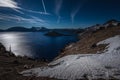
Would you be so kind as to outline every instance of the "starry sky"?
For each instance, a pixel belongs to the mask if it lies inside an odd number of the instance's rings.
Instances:
[[[17,26],[32,27],[32,26],[39,27],[43,26],[49,28],[83,28],[91,26],[98,23],[103,23],[108,20],[113,19],[115,19],[120,20],[120,0],[0,0],[0,29],[5,29],[10,27]]]

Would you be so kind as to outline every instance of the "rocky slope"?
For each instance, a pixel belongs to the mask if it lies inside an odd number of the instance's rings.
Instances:
[[[109,20],[111,21],[107,21],[106,23],[99,25],[98,24],[94,26],[87,28],[86,28],[85,32],[79,35],[80,40],[77,42],[69,45],[65,47],[66,48],[61,51],[63,51],[57,58],[67,55],[74,54],[85,54],[94,53],[92,54],[96,53],[99,53],[104,50],[107,45],[108,44],[102,44],[98,46],[95,44],[98,43],[100,41],[104,40],[110,37],[112,37],[116,35],[119,35],[120,33],[120,25],[119,21],[113,20]]]

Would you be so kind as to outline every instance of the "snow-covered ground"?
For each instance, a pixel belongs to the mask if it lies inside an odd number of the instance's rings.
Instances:
[[[112,79],[110,78],[120,79],[120,35],[118,35],[100,42],[96,45],[103,44],[109,44],[106,48],[104,52],[100,54],[85,54],[73,55],[69,55],[59,59],[50,63],[49,63],[47,67],[43,67],[35,68],[21,72],[20,74],[23,74],[25,76],[29,76],[33,75],[38,77],[41,76],[48,77],[52,77],[60,79],[66,79],[70,80],[81,79],[85,78],[89,79],[89,80],[102,78],[103,79]]]

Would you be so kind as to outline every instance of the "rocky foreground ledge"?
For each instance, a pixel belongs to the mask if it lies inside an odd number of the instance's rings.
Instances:
[[[51,79],[46,77],[37,77],[37,78],[33,76],[25,77],[19,74],[19,72],[23,71],[24,70],[36,67],[40,67],[48,65],[47,64],[47,62],[40,61],[31,59],[32,58],[24,57],[19,57],[21,56],[16,57],[11,51],[7,51],[3,44],[0,43],[0,80],[53,80],[55,79]]]

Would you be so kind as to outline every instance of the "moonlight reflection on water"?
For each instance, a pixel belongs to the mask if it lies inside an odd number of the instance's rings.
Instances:
[[[26,55],[27,56],[32,57],[32,55],[29,51],[29,50],[26,49],[30,49],[29,46],[25,46],[24,44],[28,41],[26,41],[24,36],[22,36],[22,33],[15,33],[17,34],[13,33],[7,33],[3,34],[0,34],[1,35],[0,38],[1,38],[0,41],[1,42],[4,44],[8,51],[10,46],[11,48],[11,49],[14,53],[16,56],[21,55],[22,56]],[[27,51],[26,52],[26,50],[27,50]]]
[[[27,56],[35,58],[41,58],[52,59],[56,56],[57,56],[60,51],[60,50],[64,48],[67,43],[68,45],[68,43],[77,41],[77,40],[76,36],[70,36],[54,37],[48,37],[43,35],[46,33],[42,32],[1,32],[0,35],[0,42],[4,44],[7,49],[8,50],[9,50],[10,46],[15,55]]]

